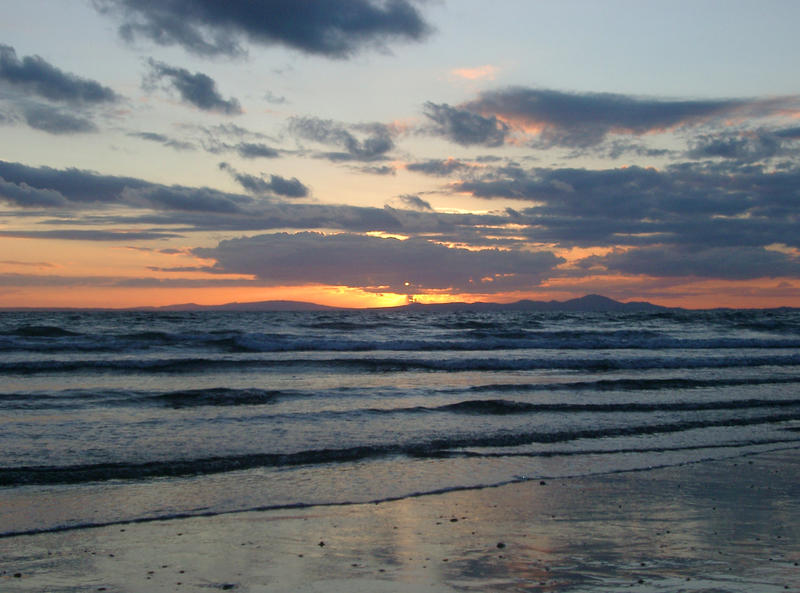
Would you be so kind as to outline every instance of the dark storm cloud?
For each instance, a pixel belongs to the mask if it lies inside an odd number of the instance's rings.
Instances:
[[[23,116],[26,123],[32,128],[57,135],[62,135],[97,132],[97,127],[88,117],[67,112],[62,109],[49,105],[32,103],[23,107]]]
[[[153,142],[159,143],[167,147],[182,151],[187,151],[196,150],[196,146],[192,143],[174,139],[162,134],[149,132],[131,132],[127,136],[134,137]]]
[[[464,146],[475,145],[482,145],[491,147],[503,145],[509,130],[509,126],[494,115],[485,116],[478,113],[444,104],[438,104],[427,102],[424,108],[424,113],[434,124],[430,131],[451,141]]]
[[[759,278],[796,276],[800,275],[800,258],[785,253],[758,247],[734,247],[698,249],[675,246],[642,248],[621,252],[615,252],[605,256],[589,258],[583,262],[587,265],[601,265],[611,271],[629,274],[676,277],[696,277],[735,280],[745,280]]]
[[[143,86],[148,89],[154,88],[159,81],[166,79],[171,87],[178,92],[183,102],[194,106],[205,111],[216,112],[231,115],[243,113],[240,104],[235,98],[225,99],[221,96],[213,79],[205,74],[198,72],[193,74],[184,68],[178,68],[150,59],[148,63],[150,67],[150,71],[143,81]]]
[[[178,45],[195,54],[235,56],[245,54],[242,40],[265,45],[283,45],[306,53],[335,58],[344,58],[365,47],[385,48],[390,40],[420,40],[431,30],[413,3],[407,0],[231,0],[223,2],[216,0],[94,0],[95,7],[103,14],[111,14],[123,21],[118,32],[128,41],[143,37],[163,46]]]
[[[470,169],[470,165],[459,160],[451,158],[449,159],[430,159],[430,160],[407,164],[406,169],[410,171],[422,173],[427,175],[438,176],[447,176],[460,171]]]
[[[534,286],[563,260],[548,252],[501,251],[493,250],[473,251],[442,246],[423,239],[411,239],[404,241],[351,234],[324,235],[319,233],[304,232],[295,234],[278,233],[223,241],[213,248],[198,248],[192,251],[196,256],[217,260],[209,272],[251,274],[263,282],[275,285],[316,283],[413,294],[433,290],[450,290],[462,292],[489,292]]]
[[[346,125],[330,120],[325,120],[313,117],[296,117],[291,119],[289,127],[291,132],[299,138],[331,146],[337,146],[343,148],[345,152],[330,152],[322,154],[326,158],[333,161],[363,161],[368,162],[387,158],[386,153],[394,148],[391,130],[385,124],[375,123]],[[366,136],[359,139],[355,134]]]
[[[296,178],[288,179],[278,175],[271,174],[268,181],[262,176],[257,176],[251,175],[238,171],[227,163],[219,163],[219,169],[226,171],[248,192],[257,195],[275,195],[292,198],[301,198],[309,196],[309,188]]]
[[[68,103],[74,105],[109,103],[116,102],[119,98],[113,90],[98,83],[63,71],[52,65],[39,56],[29,56],[19,59],[13,47],[0,44],[0,85],[8,85],[19,89],[31,95],[35,95],[52,101]]]

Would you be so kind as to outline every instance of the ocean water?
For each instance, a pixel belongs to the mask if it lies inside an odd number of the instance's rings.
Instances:
[[[171,313],[108,312],[0,313],[0,536],[72,528],[261,509],[388,500],[448,490],[652,468],[800,446],[800,311],[671,311],[652,313],[350,311],[279,313],[213,312]]]

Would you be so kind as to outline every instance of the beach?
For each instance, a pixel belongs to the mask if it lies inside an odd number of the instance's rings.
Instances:
[[[0,556],[3,560],[0,588],[8,592],[141,591],[297,591],[320,592],[389,591],[666,591],[763,592],[800,590],[800,455],[797,448],[655,469],[548,480],[533,480],[496,487],[463,490],[371,504],[354,504],[225,514],[0,538]]]

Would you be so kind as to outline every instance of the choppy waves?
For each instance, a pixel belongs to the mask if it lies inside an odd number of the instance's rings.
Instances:
[[[374,500],[501,483],[524,477],[635,469],[725,455],[744,455],[760,447],[800,445],[800,313],[789,311],[656,312],[652,313],[430,313],[408,312],[211,313],[0,313],[0,535],[157,517],[168,506],[173,517],[195,514],[179,492],[191,486],[209,513],[268,507]],[[76,510],[66,518],[45,505],[26,518],[3,514],[2,496],[88,496],[99,487],[150,493],[129,509]],[[343,485],[340,472],[360,476],[352,487]]]

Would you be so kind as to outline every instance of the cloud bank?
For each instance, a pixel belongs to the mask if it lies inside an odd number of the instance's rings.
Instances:
[[[320,233],[302,232],[294,234],[277,233],[223,241],[215,248],[198,248],[193,251],[196,256],[217,260],[211,270],[220,273],[252,274],[269,285],[285,285],[315,283],[328,285],[356,287],[375,292],[390,292],[404,294],[417,294],[436,290],[462,292],[493,292],[515,288],[532,288],[562,260],[549,252],[505,252],[497,250],[474,251],[447,247],[422,239],[411,239],[404,241],[353,234],[324,235]]]

